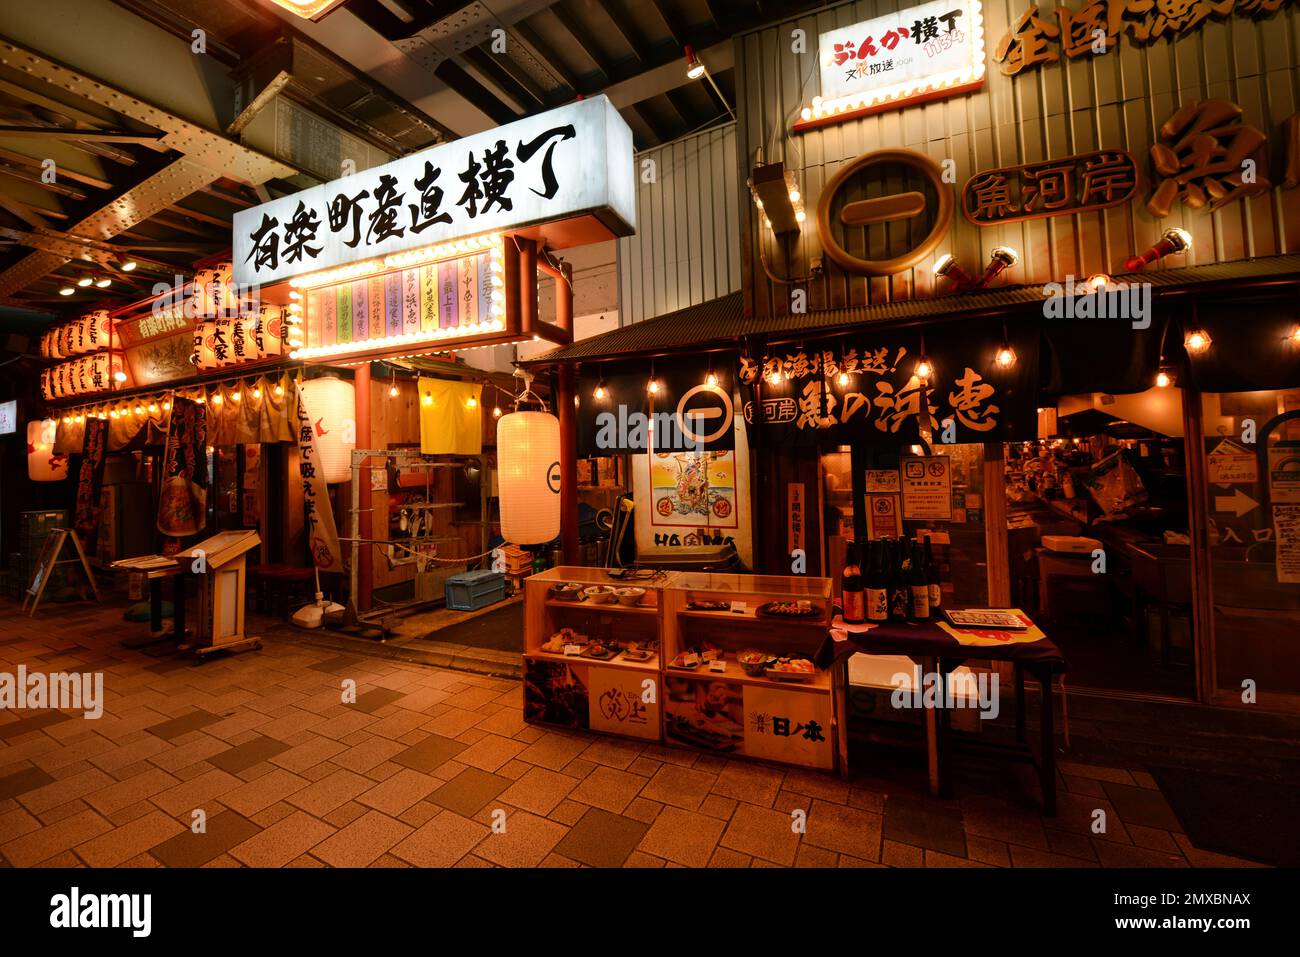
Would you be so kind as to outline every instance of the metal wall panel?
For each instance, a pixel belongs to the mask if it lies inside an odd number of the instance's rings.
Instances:
[[[757,316],[789,313],[791,285],[770,280],[763,265],[808,291],[808,308],[833,308],[933,295],[932,260],[908,272],[879,279],[846,274],[825,258],[822,273],[808,277],[810,259],[822,256],[812,216],[822,187],[842,164],[872,149],[904,147],[956,163],[958,206],[949,236],[935,257],[951,251],[968,272],[982,271],[992,247],[1009,244],[1021,254],[1021,264],[1003,274],[999,284],[1037,284],[1101,272],[1120,273],[1125,258],[1152,245],[1169,225],[1189,229],[1194,245],[1187,255],[1168,258],[1166,268],[1300,251],[1300,189],[1273,191],[1212,213],[1175,207],[1166,219],[1154,219],[1144,207],[1153,185],[1148,153],[1158,128],[1180,105],[1210,98],[1230,99],[1245,108],[1245,121],[1268,135],[1267,157],[1278,162],[1280,122],[1300,109],[1300,11],[1290,6],[1261,22],[1242,17],[1205,24],[1180,40],[1139,47],[1126,36],[1107,54],[1051,64],[1007,78],[991,59],[993,48],[1030,0],[990,0],[983,5],[987,69],[985,87],[978,93],[916,105],[792,136],[789,126],[819,88],[816,41],[820,33],[916,5],[912,0],[855,0],[738,37],[735,54],[738,95],[740,241],[746,309]],[[970,176],[981,170],[1067,156],[1101,148],[1125,148],[1137,158],[1145,180],[1131,203],[1106,210],[985,227],[972,226],[960,213],[960,190]],[[757,216],[744,181],[759,156],[764,162],[783,161],[796,175],[810,217],[786,261]],[[908,224],[874,227],[855,255],[878,255],[907,246],[913,237]],[[793,29],[806,30],[808,53],[790,52]],[[1040,3],[1040,15],[1055,22],[1053,9]],[[1262,163],[1261,175],[1276,178]]]
[[[637,154],[637,234],[619,240],[620,312],[624,324],[652,318],[740,290],[741,256],[735,242],[741,231],[739,204],[743,180],[739,179],[735,123],[730,123]]]

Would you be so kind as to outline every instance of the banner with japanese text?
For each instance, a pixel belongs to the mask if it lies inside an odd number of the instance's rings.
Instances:
[[[741,412],[755,443],[859,443],[896,446],[927,441],[944,444],[1033,439],[1037,435],[1038,333],[1032,323],[1022,322],[1004,332],[1000,321],[977,322],[927,327],[923,335],[920,330],[858,331],[840,337],[767,349],[764,354],[740,357]]]
[[[309,547],[314,564],[322,571],[343,571],[343,565],[333,512],[324,475],[321,470],[314,425],[308,413],[302,382],[297,383],[297,406],[299,466],[306,515]]]

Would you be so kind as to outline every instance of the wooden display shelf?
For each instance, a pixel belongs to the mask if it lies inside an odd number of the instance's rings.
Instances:
[[[665,663],[664,671],[665,677],[678,677],[690,679],[720,681],[771,688],[782,691],[810,693],[829,693],[834,685],[830,673],[819,669],[811,680],[804,681],[794,680],[783,680],[766,677],[757,677],[747,674],[736,661],[730,659],[727,663],[727,671],[723,673],[711,672],[704,665],[694,669],[677,668]]]
[[[621,655],[603,659],[593,658],[580,655],[567,655],[539,650],[525,652],[523,656],[537,660],[562,661],[573,664],[583,664],[591,666],[623,668],[657,674],[660,669],[660,657],[658,653],[646,661],[631,661],[622,659]]]
[[[626,606],[616,603],[602,603],[598,604],[587,601],[568,601],[560,599],[546,599],[544,607],[551,608],[585,611],[600,614],[607,613],[641,615],[657,615],[660,608],[656,605],[648,605]]]
[[[757,614],[757,609],[751,608],[742,613],[731,611],[715,611],[685,608],[677,612],[679,617],[704,620],[727,620],[766,624],[816,626],[824,630],[830,627],[830,619],[823,615],[802,617],[789,617],[765,615],[761,616]]]

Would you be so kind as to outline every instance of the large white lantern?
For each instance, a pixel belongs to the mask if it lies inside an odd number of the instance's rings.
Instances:
[[[326,483],[348,482],[351,477],[351,452],[356,446],[355,389],[351,382],[330,376],[312,379],[303,383],[307,414],[312,424],[320,462]]]
[[[58,423],[52,419],[29,421],[27,428],[29,478],[33,481],[57,481],[68,477],[68,459],[66,455],[53,453]]]
[[[502,533],[507,542],[523,545],[548,543],[560,533],[560,485],[559,480],[560,434],[558,418],[543,412],[516,412],[501,417],[497,426],[498,479]]]

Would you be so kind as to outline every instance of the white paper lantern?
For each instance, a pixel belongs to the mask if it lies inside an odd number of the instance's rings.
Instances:
[[[27,428],[29,478],[33,481],[56,481],[66,478],[68,474],[68,459],[66,455],[53,453],[57,427],[57,422],[52,419],[29,421]]]
[[[307,414],[313,426],[320,464],[327,484],[351,480],[351,452],[356,445],[355,394],[353,383],[333,377],[322,377],[306,381],[303,385]]]
[[[502,535],[507,542],[523,545],[548,543],[560,533],[560,507],[559,484],[560,433],[558,419],[544,412],[515,412],[502,417],[497,425],[498,478]]]

